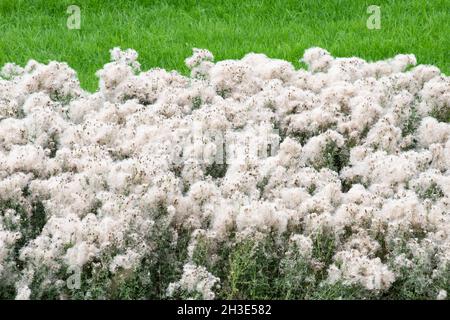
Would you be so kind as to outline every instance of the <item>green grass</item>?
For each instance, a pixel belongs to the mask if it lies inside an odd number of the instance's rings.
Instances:
[[[296,0],[245,1],[239,0],[217,1],[181,1],[67,0],[0,0],[0,65],[12,61],[22,65],[32,58],[42,62],[52,60],[67,61],[78,73],[83,87],[92,91],[97,89],[96,70],[109,60],[109,49],[116,46],[138,50],[143,68],[160,67],[187,72],[183,60],[191,54],[192,47],[207,48],[212,51],[217,60],[242,57],[246,52],[258,52],[293,62],[299,68],[298,60],[305,49],[314,46],[324,47],[337,56],[359,56],[369,60],[388,58],[398,53],[414,53],[420,63],[437,65],[447,75],[450,69],[449,54],[450,42],[448,32],[450,25],[449,0],[369,1],[344,0],[338,1]],[[70,30],[66,27],[67,7],[73,3],[81,7],[81,30]],[[366,29],[367,7],[372,4],[381,6],[381,30]]]

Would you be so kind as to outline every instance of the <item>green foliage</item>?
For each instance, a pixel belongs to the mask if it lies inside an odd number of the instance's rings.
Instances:
[[[309,139],[313,137],[318,135],[324,131],[303,131],[301,132],[295,132],[289,133],[289,137],[295,140],[301,144],[302,146],[307,143]]]
[[[402,268],[400,275],[392,285],[388,292],[385,293],[382,297],[386,299],[418,300],[431,299],[436,299],[437,296],[440,290],[443,289],[449,292],[450,288],[450,268],[448,267],[438,276],[433,276],[431,269],[419,261],[415,261],[414,268]]]
[[[306,299],[316,287],[318,278],[313,266],[311,258],[309,255],[302,252],[295,242],[288,245],[286,253],[280,262],[280,276],[276,281],[276,288],[278,289],[278,293],[282,299]],[[315,253],[317,254],[317,248]]]
[[[67,106],[75,97],[74,97],[71,95],[64,95],[57,92],[50,94],[51,101],[52,100],[58,102],[63,106]]]
[[[195,110],[200,108],[202,104],[202,100],[200,96],[197,96],[193,98],[192,103],[192,110]]]
[[[443,197],[444,195],[443,191],[441,189],[437,184],[436,182],[433,182],[429,187],[424,190],[418,189],[417,188],[416,192],[422,200],[423,199],[429,199],[433,201],[435,201]]]
[[[340,299],[347,300],[351,300],[372,299],[377,298],[376,294],[370,292],[361,286],[359,285],[346,285],[341,282],[338,282],[333,284],[325,283],[321,284],[313,291],[311,291],[311,295],[307,298],[317,300],[335,300]]]
[[[4,278],[0,277],[0,300],[11,300],[15,298],[16,294],[14,283],[10,281],[7,281],[7,279],[2,279]]]
[[[347,192],[356,184],[360,184],[366,188],[368,187],[367,183],[364,182],[361,177],[357,176],[350,179],[343,179],[341,180],[342,192]]]
[[[280,259],[276,243],[270,237],[260,242],[255,242],[251,240],[247,240],[237,244],[229,256],[230,262],[228,280],[230,289],[227,298],[232,299],[266,299],[274,297],[274,283],[278,276],[279,263]]]
[[[228,167],[229,166],[225,163],[221,164],[215,162],[205,167],[205,174],[206,176],[210,176],[213,178],[223,178],[226,174]]]
[[[408,117],[403,123],[401,127],[402,131],[402,137],[407,137],[408,135],[411,140],[410,140],[408,144],[402,146],[402,150],[409,150],[414,149],[417,145],[417,139],[415,135],[416,131],[420,124],[421,118],[421,116],[419,115],[415,106],[413,106]],[[416,102],[420,101],[417,97]]]
[[[223,98],[226,99],[230,94],[231,90],[229,89],[222,89],[218,91],[217,90],[217,94]]]
[[[435,118],[439,121],[441,122],[450,123],[450,105],[446,104],[440,107],[436,106],[431,110],[430,116],[434,117]]]
[[[56,279],[64,273],[61,271],[56,272],[46,267],[41,267],[34,275],[33,280],[30,286],[31,294],[30,298],[34,300],[56,300],[61,298],[60,294],[64,290],[55,284]],[[65,285],[65,281],[60,284]]]
[[[325,266],[329,266],[335,253],[336,247],[334,238],[330,235],[329,235],[322,231],[317,234],[313,239],[313,244],[312,257],[321,263]]]
[[[260,196],[261,198],[264,192],[264,190],[267,185],[269,181],[269,178],[265,176],[262,180],[258,181],[257,185],[256,186],[260,193]]]
[[[334,239],[324,233],[317,234],[313,239],[312,257],[305,256],[295,244],[291,244],[285,236],[279,237],[269,233],[260,239],[259,236],[251,237],[235,242],[232,246],[225,244],[212,244],[204,239],[197,241],[193,256],[193,263],[206,267],[213,274],[221,279],[221,287],[217,294],[217,298],[232,299],[295,299],[318,298],[314,295],[320,285],[326,277],[326,271],[331,262],[336,249]]]
[[[13,265],[15,275],[23,269],[23,262],[19,258],[20,250],[32,240],[36,238],[41,232],[47,220],[43,204],[39,201],[32,202],[31,207],[31,212],[27,212],[23,204],[12,200],[0,201],[0,217],[4,217],[7,209],[12,209],[21,217],[18,225],[13,224],[8,221],[4,221],[4,227],[11,231],[20,232],[20,238],[15,243],[13,249],[13,253],[10,263]],[[13,299],[16,294],[16,290],[14,286],[14,279],[6,277],[0,276],[0,277],[0,299]]]
[[[314,183],[310,185],[307,188],[307,192],[311,195],[313,195],[317,188],[317,187]]]
[[[14,209],[20,216],[20,225],[6,225],[11,231],[19,231],[21,234],[20,240],[16,241],[14,250],[15,254],[16,263],[19,268],[21,266],[21,262],[18,258],[20,249],[24,246],[31,240],[41,233],[42,230],[46,223],[47,219],[45,212],[45,209],[41,201],[34,201],[31,205],[31,212],[29,213],[26,211],[23,205],[12,200],[8,200],[4,201],[0,201],[0,215],[3,216],[7,209]]]
[[[350,151],[347,145],[340,147],[334,142],[328,142],[323,151],[323,161],[316,164],[313,164],[317,170],[319,170],[324,167],[328,168],[339,173],[344,167],[348,165],[350,156]]]
[[[404,123],[402,129],[402,135],[403,137],[414,134],[416,131],[420,123],[421,118],[416,109],[412,108],[410,115]]]

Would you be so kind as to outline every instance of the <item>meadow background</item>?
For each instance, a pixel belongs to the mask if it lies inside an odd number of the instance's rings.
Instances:
[[[391,57],[399,53],[414,53],[419,63],[436,65],[448,76],[450,67],[449,57],[450,51],[450,5],[448,0],[378,1],[366,1],[344,0],[340,1],[270,0],[245,1],[239,0],[215,1],[201,1],[187,0],[181,1],[67,0],[0,0],[0,66],[10,61],[23,65],[31,58],[45,63],[50,60],[65,61],[77,71],[83,87],[94,92],[99,84],[94,72],[109,61],[109,49],[117,46],[136,49],[139,53],[143,70],[155,67],[178,70],[185,74],[189,71],[184,64],[184,59],[192,54],[192,47],[207,48],[215,55],[216,60],[240,58],[248,52],[264,53],[271,57],[291,61],[296,67],[300,67],[298,60],[306,49],[313,46],[323,47],[336,56],[356,56],[369,60],[377,60]],[[377,5],[381,7],[381,30],[369,30],[366,26],[368,5]],[[67,7],[73,4],[81,8],[81,30],[69,30],[66,25],[68,16]]]

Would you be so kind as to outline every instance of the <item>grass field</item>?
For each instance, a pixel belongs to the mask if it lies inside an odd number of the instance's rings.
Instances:
[[[399,53],[415,53],[419,63],[437,65],[444,73],[449,74],[450,66],[449,58],[450,40],[448,32],[450,28],[449,0],[413,1],[362,1],[346,0],[336,1],[298,0],[244,1],[240,0],[218,1],[167,1],[42,0],[0,0],[0,65],[12,61],[22,65],[32,58],[42,62],[50,60],[67,61],[78,73],[83,87],[92,91],[97,89],[97,79],[94,72],[109,60],[109,49],[116,46],[138,50],[143,68],[160,67],[187,72],[184,62],[193,47],[208,48],[218,60],[229,58],[239,58],[249,52],[258,52],[290,61],[299,66],[298,60],[306,48],[317,46],[325,48],[337,56],[358,56],[370,60],[387,58]],[[370,30],[366,27],[367,7],[372,4],[381,6],[381,30]],[[68,14],[66,10],[71,3],[81,7],[81,30],[69,30],[66,25]]]

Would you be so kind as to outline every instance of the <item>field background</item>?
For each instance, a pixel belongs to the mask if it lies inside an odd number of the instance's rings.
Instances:
[[[136,49],[140,55],[140,61],[144,69],[159,67],[187,72],[183,60],[191,54],[193,47],[206,48],[214,53],[216,60],[242,57],[245,53],[252,52],[264,53],[271,57],[285,59],[300,67],[298,60],[306,48],[317,46],[325,48],[336,56],[357,56],[370,60],[376,60],[390,57],[398,53],[415,53],[419,63],[436,65],[448,76],[450,68],[450,0],[383,1],[377,0],[364,1],[346,0],[339,1],[297,0],[244,1],[240,0],[214,1],[177,1],[69,0],[0,0],[0,63],[13,62],[23,65],[32,58],[44,63],[50,60],[66,61],[77,71],[83,87],[91,91],[97,90],[98,81],[94,72],[109,60],[109,49],[115,46]],[[381,6],[381,30],[370,30],[366,28],[367,7],[372,4]],[[81,7],[81,30],[69,30],[66,26],[68,15],[66,11],[71,3]]]

